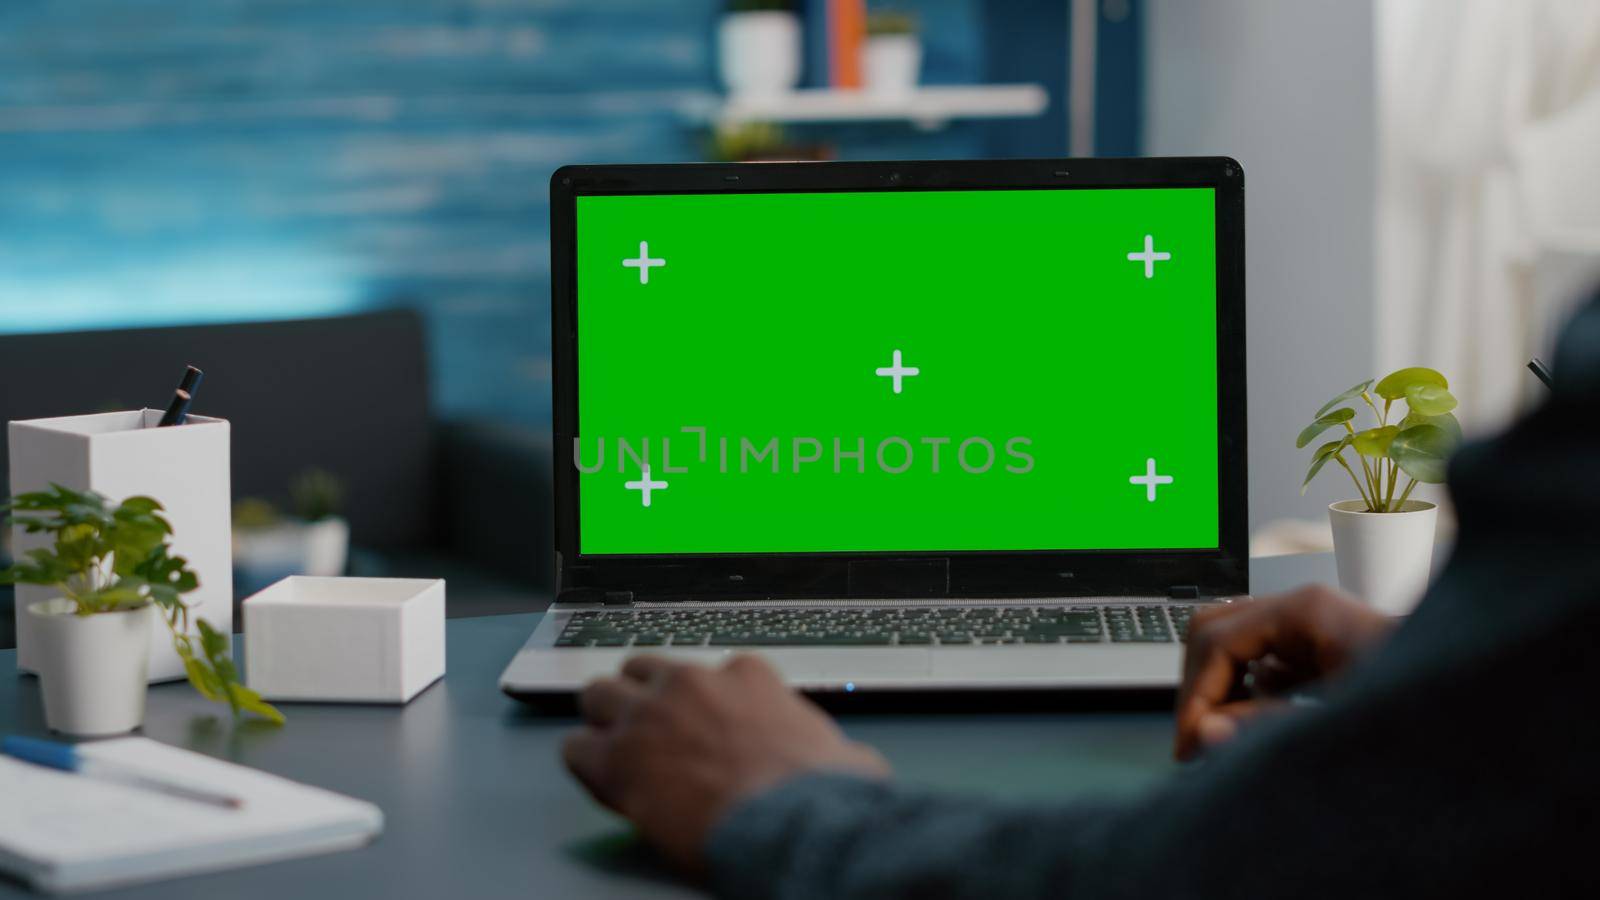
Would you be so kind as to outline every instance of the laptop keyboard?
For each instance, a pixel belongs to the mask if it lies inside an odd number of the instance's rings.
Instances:
[[[1185,641],[1194,606],[1175,604],[1147,605],[1112,605],[973,607],[788,607],[596,610],[575,613],[555,642],[556,648],[688,646],[884,646],[1089,644],[1104,643],[1168,643]]]

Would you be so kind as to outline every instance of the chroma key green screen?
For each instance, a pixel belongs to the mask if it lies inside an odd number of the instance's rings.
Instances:
[[[580,550],[586,554],[671,554],[1215,548],[1219,539],[1215,210],[1213,190],[1152,188],[820,193],[592,196],[577,199],[578,453]]]

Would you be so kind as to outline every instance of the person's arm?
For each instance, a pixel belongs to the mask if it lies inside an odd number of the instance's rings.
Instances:
[[[1600,738],[1592,717],[1576,701],[1600,681],[1585,635],[1600,627],[1600,590],[1582,587],[1573,569],[1550,574],[1566,591],[1586,591],[1589,611],[1495,647],[1419,638],[1418,657],[1400,645],[1363,665],[1348,686],[1334,686],[1325,707],[1295,710],[1245,732],[1229,746],[1135,802],[1020,808],[932,794],[879,781],[804,775],[744,802],[719,822],[707,847],[712,884],[721,897],[1324,897],[1476,896],[1501,878],[1521,885],[1520,896],[1570,895],[1575,885],[1594,883],[1593,867],[1578,862],[1596,835],[1593,809],[1600,808],[1600,784],[1591,761],[1600,757]],[[1551,594],[1528,598],[1525,585],[1489,574],[1460,576],[1445,591],[1477,577],[1484,589],[1580,609]]]
[[[982,799],[949,797],[900,787],[888,782],[836,774],[803,774],[736,807],[713,831],[706,850],[712,889],[719,897],[759,900],[763,898],[932,898],[936,897],[1019,898],[1066,896],[1061,879],[1068,876],[1064,864],[1100,830],[1117,807],[1086,804],[1053,808],[1006,808]]]

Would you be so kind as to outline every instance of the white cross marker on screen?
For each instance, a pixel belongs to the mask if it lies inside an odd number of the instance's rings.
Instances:
[[[881,377],[889,377],[893,379],[893,393],[898,394],[902,392],[902,378],[920,375],[920,369],[915,367],[906,367],[902,365],[902,352],[897,349],[892,352],[892,365],[888,367],[880,367],[875,370],[877,375]]]
[[[1169,475],[1156,475],[1156,461],[1152,458],[1148,458],[1146,474],[1142,476],[1133,476],[1129,478],[1130,483],[1145,485],[1147,492],[1147,501],[1153,503],[1156,499],[1156,486],[1174,483],[1174,478]]]
[[[642,467],[641,480],[625,482],[625,488],[629,490],[637,490],[641,491],[643,507],[647,508],[651,506],[651,491],[656,490],[664,490],[668,488],[668,483],[664,481],[652,480],[650,474],[650,467],[646,465]]]
[[[1154,272],[1154,263],[1158,261],[1169,261],[1172,257],[1171,253],[1154,251],[1153,235],[1146,234],[1144,238],[1144,250],[1140,252],[1131,252],[1126,255],[1129,261],[1143,262],[1145,267],[1145,275],[1147,279],[1153,278]]]
[[[641,241],[639,245],[639,257],[635,259],[624,259],[622,264],[626,267],[639,269],[639,280],[641,284],[648,284],[650,268],[664,266],[666,262],[663,258],[650,258],[647,242]]]

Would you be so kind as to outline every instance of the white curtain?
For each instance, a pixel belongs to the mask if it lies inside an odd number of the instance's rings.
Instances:
[[[1524,367],[1529,355],[1541,352],[1583,278],[1600,271],[1600,0],[1377,0],[1378,182],[1376,245],[1376,357],[1381,371],[1416,363],[1445,371],[1461,401],[1460,417],[1470,431],[1498,427],[1538,388]]]

